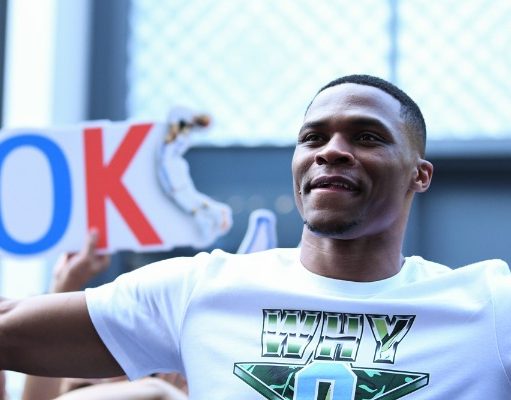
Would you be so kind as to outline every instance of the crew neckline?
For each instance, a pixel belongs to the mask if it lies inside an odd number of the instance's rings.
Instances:
[[[347,295],[350,297],[370,297],[385,291],[391,288],[395,288],[403,284],[407,281],[407,277],[410,263],[410,257],[405,257],[403,265],[398,273],[390,277],[381,280],[366,282],[350,281],[326,277],[308,270],[301,262],[298,251],[296,260],[297,268],[307,281],[315,285],[320,285],[323,292],[331,292],[337,295]]]

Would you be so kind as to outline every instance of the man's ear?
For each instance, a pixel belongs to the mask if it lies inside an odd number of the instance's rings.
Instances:
[[[426,191],[429,187],[432,179],[433,171],[433,164],[428,161],[423,159],[419,159],[414,174],[411,184],[411,190],[415,192],[421,193]]]

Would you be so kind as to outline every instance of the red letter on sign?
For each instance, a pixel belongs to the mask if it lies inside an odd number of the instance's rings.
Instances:
[[[122,182],[121,178],[136,152],[151,128],[153,124],[140,124],[131,126],[125,137],[108,164],[103,163],[103,151],[102,128],[86,128],[84,134],[85,148],[88,219],[89,228],[95,227],[99,230],[100,240],[98,244],[100,248],[106,247],[108,242],[106,226],[106,210],[105,203],[108,196],[120,213],[140,243],[146,245],[161,244],[162,241]]]

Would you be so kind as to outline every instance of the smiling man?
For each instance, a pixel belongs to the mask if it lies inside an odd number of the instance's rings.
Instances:
[[[0,369],[14,369],[42,375],[109,376],[126,373],[131,379],[157,372],[178,371],[187,376],[191,399],[382,400],[508,399],[511,393],[511,280],[507,264],[495,259],[455,270],[414,256],[405,258],[401,253],[405,229],[414,195],[428,190],[434,168],[425,158],[425,124],[419,108],[404,92],[382,79],[364,75],[352,75],[335,80],[321,89],[307,108],[292,163],[296,204],[305,224],[300,249],[276,249],[248,255],[231,255],[218,251],[158,262],[122,276],[111,284],[81,292],[0,303]]]
[[[333,81],[321,90],[308,108],[299,136],[292,164],[296,202],[306,226],[302,239],[302,262],[311,271],[335,278],[359,281],[372,281],[390,277],[398,272],[402,263],[401,248],[407,220],[414,194],[428,189],[434,167],[423,158],[425,142],[425,125],[419,109],[406,94],[376,78],[364,76],[352,76]]]

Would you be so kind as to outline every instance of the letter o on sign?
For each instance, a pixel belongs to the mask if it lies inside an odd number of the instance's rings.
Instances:
[[[0,247],[6,251],[14,254],[23,255],[28,255],[37,253],[46,250],[58,242],[65,232],[67,228],[70,218],[72,200],[70,171],[64,154],[57,144],[49,139],[39,135],[33,134],[26,134],[7,139],[0,144],[0,171],[7,156],[14,150],[21,147],[28,146],[35,148],[45,155],[49,163],[51,171],[53,184],[53,211],[50,225],[46,233],[39,239],[30,243],[25,243],[13,239],[5,229],[3,218],[0,212]]]

